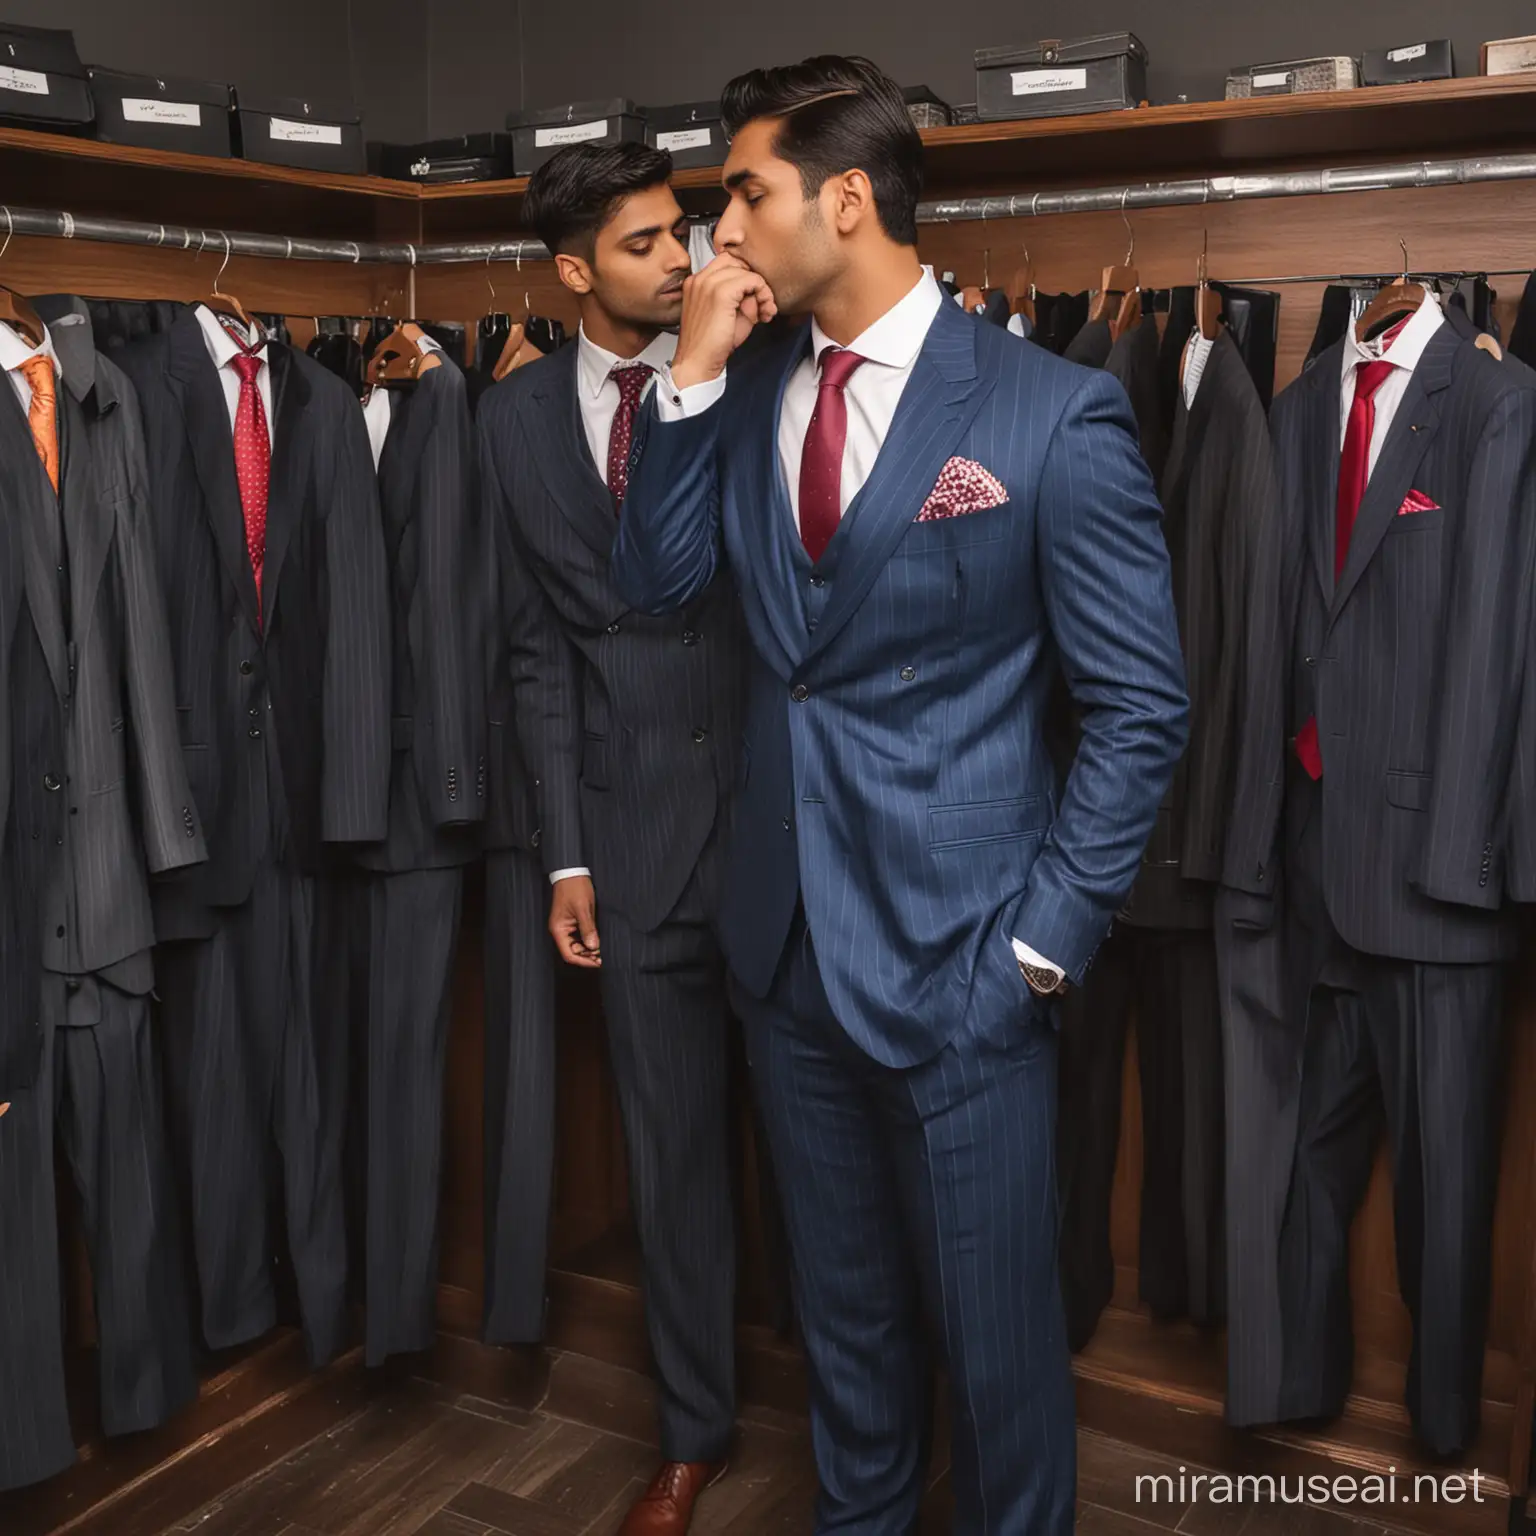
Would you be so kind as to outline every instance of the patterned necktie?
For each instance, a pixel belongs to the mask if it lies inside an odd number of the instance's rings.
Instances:
[[[56,378],[52,360],[45,355],[34,355],[20,365],[20,370],[27,381],[31,391],[28,421],[36,450],[56,494],[59,488],[59,448],[58,444]]]
[[[820,379],[816,405],[805,436],[799,483],[799,521],[802,541],[813,563],[820,560],[840,523],[842,466],[847,432],[846,384],[866,358],[843,349],[827,347],[820,357]]]
[[[247,548],[254,577],[260,614],[270,474],[271,444],[265,408],[257,383],[262,357],[243,351],[231,359],[230,365],[240,377],[240,392],[234,428],[235,465],[245,526]]]
[[[1335,542],[1335,581],[1341,579],[1347,560],[1353,530],[1368,482],[1370,451],[1375,425],[1374,397],[1394,370],[1394,364],[1384,361],[1370,361],[1358,366],[1354,383],[1355,389],[1342,450],[1337,492]],[[1295,738],[1295,752],[1303,768],[1314,781],[1321,780],[1323,769],[1315,714],[1304,722]],[[1395,339],[1396,330],[1388,336]]]
[[[608,453],[607,480],[617,513],[626,493],[635,418],[646,386],[655,371],[650,365],[643,363],[627,363],[616,366],[608,377],[619,389],[620,401],[611,429]]]

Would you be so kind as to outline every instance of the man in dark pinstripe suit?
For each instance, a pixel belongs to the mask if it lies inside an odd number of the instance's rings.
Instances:
[[[816,1530],[901,1536],[915,1528],[926,1479],[930,1326],[948,1354],[957,1532],[1064,1536],[1073,1528],[1075,1444],[1071,1372],[1056,1273],[1054,996],[1082,978],[1131,882],[1185,736],[1186,698],[1159,509],[1122,387],[979,322],[948,302],[915,251],[922,148],[897,86],[864,60],[820,59],[735,80],[723,98],[732,141],[716,261],[691,281],[676,359],[647,411],[614,561],[622,592],[649,612],[683,609],[729,571],[739,580],[753,650],[746,748],[721,927],[785,1205],[808,1357],[820,1495]],[[1082,743],[1063,791],[1042,728],[1059,667],[1082,714]],[[737,346],[777,309],[813,316],[788,342],[742,362]]]
[[[1384,1128],[1392,1148],[1398,1281],[1416,1325],[1406,1393],[1417,1433],[1438,1455],[1467,1448],[1477,1429],[1489,1294],[1491,1232],[1500,1132],[1504,974],[1518,939],[1511,899],[1530,885],[1509,805],[1531,765],[1517,763],[1536,562],[1536,380],[1519,364],[1497,362],[1444,317],[1432,294],[1404,324],[1374,343],[1349,332],[1276,401],[1273,424],[1283,497],[1261,553],[1252,609],[1250,698],[1225,875],[1231,931],[1225,977],[1231,1232],[1229,1414],[1239,1424],[1337,1415],[1352,1382],[1349,1234]]]
[[[519,738],[540,790],[541,852],[553,889],[550,928],[566,963],[601,971],[602,997],[627,1143],[650,1338],[658,1375],[663,1469],[624,1527],[629,1536],[686,1529],[697,1494],[722,1471],[734,1425],[735,1246],[728,1151],[729,1017],[724,964],[713,931],[722,874],[722,835],[738,766],[744,642],[735,585],[723,575],[672,617],[654,620],[634,611],[610,580],[609,557],[622,512],[632,428],[641,399],[672,355],[689,259],[684,218],[668,186],[670,156],[638,146],[567,149],[533,177],[524,218],[548,245],[583,314],[578,342],[512,375],[483,399],[479,413],[490,515],[501,543],[503,576],[544,612],[554,638],[531,663],[533,705],[517,705]]]

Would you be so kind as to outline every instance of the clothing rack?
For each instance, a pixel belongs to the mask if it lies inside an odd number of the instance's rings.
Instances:
[[[1327,195],[1375,190],[1536,179],[1536,155],[1522,154],[1372,167],[1283,172],[929,202],[919,205],[918,222],[928,224],[1191,205],[1257,199]],[[250,257],[369,264],[406,264],[410,267],[550,259],[545,247],[533,239],[429,244],[338,241],[238,232],[73,215],[66,211],[0,208],[14,234],[188,250]],[[1288,278],[1267,281],[1314,282],[1327,278]]]

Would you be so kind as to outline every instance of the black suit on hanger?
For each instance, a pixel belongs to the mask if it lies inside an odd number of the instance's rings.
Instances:
[[[612,585],[608,563],[617,525],[613,500],[594,463],[578,411],[578,343],[510,376],[484,400],[479,411],[490,513],[516,561],[542,593],[561,638],[537,683],[538,721],[519,710],[522,741],[539,781],[545,870],[589,867],[595,884],[604,959],[600,979],[613,1063],[630,1151],[631,1188],[644,1265],[647,1323],[659,1377],[663,1456],[701,1462],[723,1455],[734,1421],[735,1242],[732,1216],[728,1065],[732,1033],[722,957],[714,936],[729,802],[738,769],[746,639],[734,588],[724,577],[682,615],[657,620],[631,611]]]
[[[335,871],[333,844],[379,841],[387,831],[390,757],[390,657],[388,581],[373,465],[358,401],[344,384],[301,353],[271,342],[272,451],[261,611],[247,548],[227,403],[196,314],[189,310],[167,333],[140,341],[120,355],[142,398],[148,448],[150,503],[168,612],[183,756],[209,844],[209,862],[156,888],[158,965],[173,1124],[189,1192],[205,1337],[212,1348],[229,1347],[258,1337],[276,1321],[268,1215],[284,1182],[291,1253],[311,1357],[319,1363],[334,1354],[344,1336],[345,1244],[340,1165],[346,1086],[346,1041],[341,1019],[319,1016],[314,959],[317,878]]]
[[[1524,654],[1508,637],[1529,635],[1536,524],[1536,385],[1445,323],[1428,344],[1394,420],[1359,510],[1342,576],[1334,581],[1334,529],[1341,433],[1341,342],[1276,401],[1274,431],[1284,497],[1253,595],[1247,714],[1226,863],[1224,907],[1238,923],[1226,975],[1230,1124],[1243,1128],[1253,1155],[1240,1170],[1232,1142],[1234,1229],[1229,1414],[1238,1424],[1337,1414],[1352,1374],[1347,1238],[1384,1125],[1393,1149],[1399,1283],[1415,1323],[1407,1401],[1418,1435],[1439,1454],[1463,1450],[1476,1431],[1487,1317],[1491,1226],[1500,1139],[1503,973],[1517,945],[1506,812],[1513,791]],[[1323,769],[1319,782],[1302,770],[1290,742],[1308,717],[1316,718]],[[1414,511],[1411,490],[1435,505]]]

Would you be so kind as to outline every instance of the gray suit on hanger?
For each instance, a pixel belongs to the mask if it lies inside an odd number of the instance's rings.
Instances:
[[[153,1428],[195,1395],[197,1386],[149,1008],[153,931],[147,875],[199,863],[207,853],[180,756],[169,651],[149,518],[138,398],[122,373],[97,352],[80,300],[38,300],[63,370],[57,401],[61,469],[57,496],[34,449],[27,417],[8,381],[0,380],[0,515],[22,572],[22,630],[4,625],[4,760],[9,768],[0,815],[6,826],[6,901],[22,903],[5,928],[36,936],[7,950],[5,965],[37,967],[35,992],[20,975],[3,977],[8,1013],[25,990],[37,1006],[4,1026],[36,1031],[26,1078],[0,1083],[13,1105],[0,1130],[0,1488],[38,1481],[75,1459],[64,1387],[54,1173],[55,1136],[62,1143],[81,1193],[100,1341],[102,1427],[111,1435]]]

